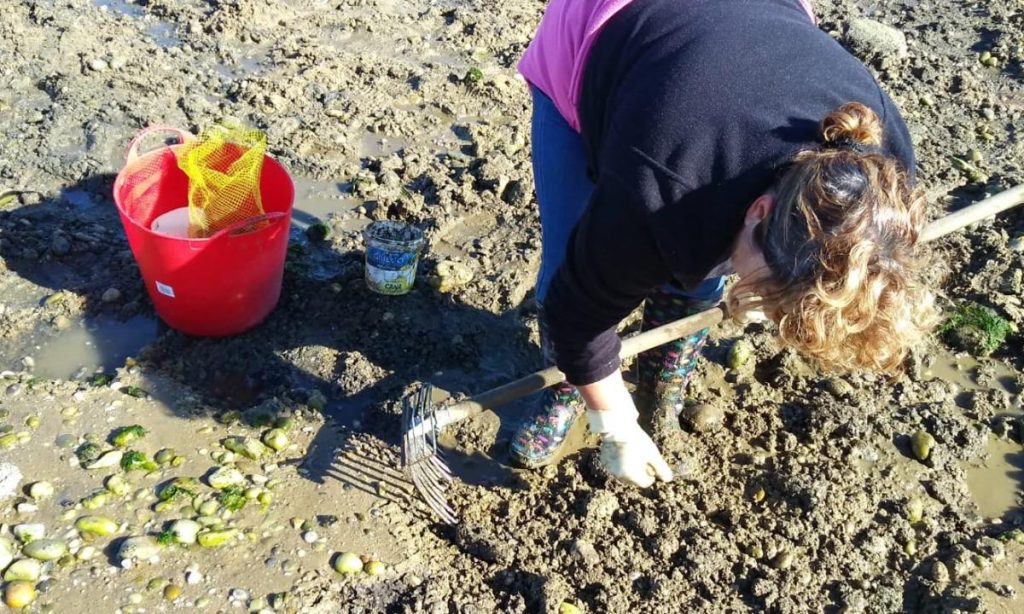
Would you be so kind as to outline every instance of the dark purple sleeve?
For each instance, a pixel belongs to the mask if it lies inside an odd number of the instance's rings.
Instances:
[[[670,276],[657,249],[647,221],[647,213],[634,199],[635,190],[627,190],[613,175],[606,173],[599,180],[589,207],[571,236],[565,260],[555,275],[549,288],[543,311],[557,366],[565,373],[568,381],[576,385],[591,384],[618,370],[620,345],[616,331],[617,325],[640,304],[650,291],[669,280]]]

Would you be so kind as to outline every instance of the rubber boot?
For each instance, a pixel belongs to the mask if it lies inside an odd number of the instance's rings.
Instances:
[[[573,426],[585,414],[585,403],[576,388],[566,381],[544,390],[539,402],[532,415],[518,428],[512,439],[510,446],[510,455],[513,463],[522,467],[535,468],[546,466],[557,459]],[[552,351],[543,323],[541,329],[541,346],[546,365],[554,364]]]
[[[637,396],[642,425],[651,432],[665,428],[671,430],[679,428],[679,415],[684,408],[686,388],[708,336],[709,329],[705,328],[691,335],[640,354],[637,359],[638,371]],[[670,322],[709,309],[718,303],[718,298],[710,300],[696,300],[658,290],[645,299],[642,323],[642,330],[649,330]]]

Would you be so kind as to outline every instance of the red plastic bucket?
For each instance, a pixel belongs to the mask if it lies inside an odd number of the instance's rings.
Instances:
[[[206,239],[187,239],[154,232],[150,228],[154,219],[167,212],[187,205],[188,178],[178,167],[175,150],[180,146],[168,146],[140,155],[137,148],[144,137],[159,132],[172,132],[183,142],[190,136],[176,128],[154,127],[142,131],[129,146],[126,164],[115,180],[113,192],[129,244],[157,313],[171,327],[189,335],[218,337],[236,334],[258,325],[274,309],[280,296],[294,195],[293,182],[285,169],[271,157],[265,157],[261,173],[260,186],[264,215],[223,230]],[[261,222],[254,231],[253,224]]]

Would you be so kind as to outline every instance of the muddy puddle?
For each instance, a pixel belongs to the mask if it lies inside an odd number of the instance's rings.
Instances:
[[[31,364],[28,369],[37,377],[47,379],[80,379],[96,372],[110,372],[124,365],[126,358],[138,355],[142,348],[158,337],[158,323],[155,318],[147,316],[137,316],[123,321],[107,318],[86,319],[75,323],[63,331],[42,330],[22,339],[6,345],[0,352],[0,365],[3,369],[20,370]]]
[[[979,461],[962,463],[972,497],[978,508],[979,515],[987,519],[1001,519],[1024,507],[1024,446],[1009,439],[989,435],[985,456]],[[1004,417],[1017,418],[1024,416],[1019,393],[1015,386],[1016,373],[1001,362],[995,361],[982,362],[968,355],[940,355],[926,373],[955,384],[965,392],[994,390],[1011,395],[1011,404]],[[982,378],[980,372],[986,372]]]
[[[167,48],[181,45],[181,39],[177,36],[174,26],[169,23],[153,18],[143,7],[124,0],[92,0],[93,4],[102,11],[140,21],[144,25],[145,31],[149,38],[160,47]]]

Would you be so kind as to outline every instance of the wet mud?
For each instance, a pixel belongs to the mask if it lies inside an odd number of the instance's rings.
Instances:
[[[727,323],[716,330],[690,391],[691,402],[715,408],[717,419],[696,430],[691,422],[658,434],[677,479],[644,491],[617,484],[600,469],[593,440],[580,430],[561,463],[532,473],[508,466],[507,443],[536,398],[504,406],[444,433],[442,449],[458,480],[448,490],[461,527],[439,525],[400,470],[401,400],[425,381],[460,399],[541,367],[532,289],[541,243],[529,157],[529,96],[514,68],[544,9],[543,2],[339,0],[147,0],[26,0],[5,8],[0,35],[0,461],[16,465],[25,478],[14,495],[0,502],[0,535],[18,525],[42,523],[46,537],[67,543],[70,555],[43,565],[33,612],[279,611],[284,612],[556,612],[566,603],[588,612],[1021,612],[1024,568],[1023,337],[1024,213],[1009,212],[935,243],[932,273],[942,308],[951,313],[968,300],[989,308],[1011,328],[990,356],[973,356],[938,334],[915,351],[904,375],[826,374],[776,344],[770,327]],[[262,326],[228,339],[187,338],[161,324],[149,303],[110,195],[130,137],[149,124],[170,124],[193,132],[226,117],[266,130],[270,151],[295,177],[297,198],[281,301]],[[1024,14],[1011,3],[831,0],[815,3],[823,29],[861,56],[906,114],[919,157],[918,175],[933,219],[1024,180]],[[162,534],[174,520],[200,516],[190,505],[158,506],[160,487],[178,476],[199,479],[198,501],[221,500],[208,478],[219,467],[235,467],[255,498],[235,512],[220,504],[205,521],[237,531],[223,547],[170,545],[125,566],[117,551],[128,537]],[[364,228],[377,219],[405,222],[424,230],[427,241],[411,292],[398,297],[375,294],[364,283]],[[168,447],[183,459],[150,472],[84,469],[75,452],[90,441],[108,449],[111,431],[134,423],[149,431],[134,447],[149,457]],[[286,431],[287,445],[253,460],[223,447],[229,437],[263,439],[273,427]],[[343,551],[385,563],[383,574],[339,574],[331,566]],[[111,537],[84,536],[74,523],[88,514],[109,516],[119,527]],[[122,475],[131,488],[89,504],[111,475]],[[751,361],[732,369],[726,356],[739,339],[752,347]],[[52,498],[36,501],[24,488],[43,480],[55,487]],[[910,442],[921,431],[935,442],[923,460]]]

